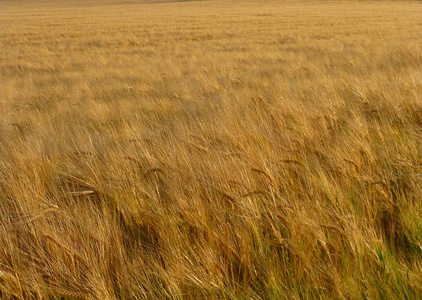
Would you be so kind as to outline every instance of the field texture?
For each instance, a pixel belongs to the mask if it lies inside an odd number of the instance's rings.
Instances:
[[[81,1],[2,1],[0,1],[0,299],[387,299],[422,298],[422,2],[244,1],[151,2]]]

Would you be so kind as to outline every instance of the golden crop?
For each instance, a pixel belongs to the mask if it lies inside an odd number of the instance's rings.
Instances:
[[[0,299],[304,299],[310,298],[361,299],[421,298],[422,290],[422,5],[416,1],[165,1],[30,1],[2,0],[0,10]]]

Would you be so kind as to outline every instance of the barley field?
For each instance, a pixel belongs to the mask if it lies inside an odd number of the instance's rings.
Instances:
[[[0,11],[0,299],[419,299],[422,295],[422,4],[418,1],[300,1],[290,0],[246,1],[131,1],[109,0],[33,1],[1,0]]]

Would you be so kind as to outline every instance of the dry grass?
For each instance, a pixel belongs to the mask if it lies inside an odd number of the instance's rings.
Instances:
[[[323,2],[316,1],[216,2],[74,2],[66,4],[43,1],[0,1],[0,295],[2,299],[58,298],[91,299],[291,299],[314,298],[377,299],[422,297],[422,5],[417,2]]]

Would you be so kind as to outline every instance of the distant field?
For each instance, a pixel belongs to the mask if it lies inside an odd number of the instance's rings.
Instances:
[[[417,299],[422,297],[422,11],[421,2],[390,1],[267,1],[94,1],[0,1],[0,299]]]

